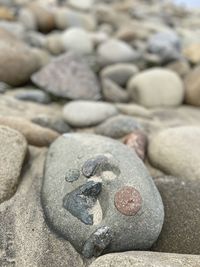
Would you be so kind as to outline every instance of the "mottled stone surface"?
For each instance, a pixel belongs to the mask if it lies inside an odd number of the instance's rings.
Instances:
[[[164,213],[161,199],[153,182],[142,162],[135,153],[119,142],[108,138],[89,134],[80,134],[66,134],[55,141],[49,149],[46,162],[43,187],[42,192],[42,202],[46,219],[50,227],[60,233],[60,235],[69,240],[76,249],[86,257],[96,256],[103,252],[108,252],[135,249],[145,249],[150,248],[157,238],[162,227]],[[134,197],[136,206],[126,209],[133,212],[127,216],[118,211],[115,205],[115,194],[126,186],[134,188]],[[66,173],[72,169],[80,170],[80,177],[72,181],[66,181]]]
[[[77,56],[71,53],[67,53],[60,56],[32,76],[32,81],[38,86],[51,93],[56,96],[71,99],[81,99],[96,100],[100,98],[100,91],[98,82],[94,74],[83,60]]]
[[[164,253],[160,253],[140,251],[130,251],[132,252],[116,253],[110,254],[102,256],[95,260],[90,266],[91,267],[116,267],[120,266],[127,267],[135,267],[133,266],[142,267],[167,267],[171,266],[176,267],[194,267],[199,266],[200,262],[200,258],[199,256],[179,254]]]

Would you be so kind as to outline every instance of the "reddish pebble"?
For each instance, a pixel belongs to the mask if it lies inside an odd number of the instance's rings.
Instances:
[[[142,205],[142,198],[140,194],[134,187],[126,186],[122,188],[115,194],[115,196],[114,200],[115,206],[119,212],[127,216],[132,216],[134,215],[141,209]]]
[[[141,131],[138,130],[128,135],[124,138],[124,144],[125,144],[129,147],[135,150],[135,151],[139,157],[143,160],[145,159],[146,150],[147,142],[147,138],[145,134]]]

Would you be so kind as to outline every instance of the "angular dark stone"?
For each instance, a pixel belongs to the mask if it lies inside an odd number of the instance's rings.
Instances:
[[[105,164],[108,163],[108,159],[104,155],[100,155],[95,158],[92,158],[86,161],[82,168],[82,172],[84,176],[88,178],[92,176],[96,173],[97,170],[100,166]]]
[[[107,226],[103,226],[96,230],[89,238],[86,242],[83,248],[82,254],[87,258],[95,257],[100,256],[105,249],[110,243],[112,239],[112,234],[111,229]]]
[[[94,206],[97,199],[97,197],[101,191],[102,186],[103,185],[99,182],[90,181],[85,184],[79,187],[65,196],[63,200],[63,205],[65,209],[69,211],[72,215],[76,217],[84,223],[88,225],[92,225],[93,223],[93,215],[89,213],[89,210]]]
[[[67,182],[73,182],[77,180],[80,176],[80,171],[77,169],[69,169],[66,174],[65,179]]]

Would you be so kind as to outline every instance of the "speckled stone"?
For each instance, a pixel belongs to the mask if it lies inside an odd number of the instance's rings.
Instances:
[[[140,194],[135,188],[126,186],[121,189],[115,194],[115,205],[118,211],[125,215],[129,216],[133,216],[134,215],[141,209],[142,203],[142,199]]]
[[[68,240],[76,249],[86,257],[98,256],[103,253],[126,250],[137,249],[149,249],[158,237],[162,227],[164,214],[162,201],[154,184],[143,163],[137,156],[134,151],[128,148],[122,143],[112,139],[92,134],[75,133],[73,134],[66,134],[60,137],[53,143],[48,152],[45,167],[44,178],[42,192],[42,203],[46,219],[49,225],[64,238]],[[126,214],[135,216],[128,216],[124,215],[124,209],[121,204],[121,195],[127,198],[122,194],[117,192],[126,192],[126,187],[131,188],[131,192],[130,200],[135,202],[133,206],[130,202],[125,209]],[[79,178],[72,182],[66,180],[66,174],[73,169],[79,170],[80,174]],[[117,200],[117,206],[123,213],[119,212],[115,204]],[[117,193],[116,201],[114,200]]]

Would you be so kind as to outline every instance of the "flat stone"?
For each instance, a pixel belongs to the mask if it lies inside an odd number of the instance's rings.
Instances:
[[[145,249],[150,248],[157,238],[162,227],[164,213],[161,199],[153,182],[141,160],[136,156],[135,152],[129,149],[119,142],[111,139],[91,134],[66,134],[56,140],[49,149],[46,162],[44,180],[42,192],[42,203],[47,221],[51,228],[55,229],[60,235],[66,239],[81,253],[86,257],[98,256],[102,253],[134,249]],[[134,212],[134,216],[127,216],[118,211],[114,204],[115,194],[127,186],[134,189],[134,200],[138,200],[136,206],[128,204],[128,211]],[[93,162],[100,157],[108,159],[105,161],[98,162],[97,167],[91,169],[86,178],[83,167],[88,166],[88,161]],[[72,169],[79,170],[82,174],[74,181],[66,182],[66,172]],[[138,204],[141,203],[140,210]],[[142,200],[140,203],[140,196]]]
[[[6,116],[4,117],[0,117],[0,125],[8,126],[9,127],[18,131],[25,136],[29,144],[36,146],[49,146],[59,135],[58,133],[52,130],[46,128],[40,127],[40,126],[30,122],[30,121],[23,118],[17,117],[12,117]]]
[[[12,95],[17,99],[25,101],[37,102],[38,103],[47,104],[51,102],[51,100],[48,94],[47,94],[41,90],[28,88],[23,89],[23,88],[21,89],[17,89],[13,91],[12,90]]]
[[[125,115],[117,115],[107,120],[95,128],[95,132],[98,134],[103,135],[114,138],[119,138],[123,137],[128,134],[137,129],[140,128],[139,124],[137,123],[133,117]]]
[[[165,219],[162,231],[157,241],[153,247],[153,251],[159,251],[171,253],[194,254],[199,255],[200,253],[199,251],[200,241],[198,237],[200,232],[200,224],[199,226],[200,212],[199,208],[200,202],[199,196],[200,184],[200,180],[191,181],[190,177],[184,178],[180,177],[164,176],[160,176],[154,180],[162,197],[165,210]]]
[[[129,81],[128,86],[128,91],[131,98],[137,103],[143,106],[151,108],[161,106],[177,106],[181,104],[183,100],[184,94],[184,90],[182,81],[178,75],[174,71],[167,70],[160,68],[155,68],[148,70],[144,71],[136,75]]]
[[[102,78],[108,78],[115,82],[116,83],[121,86],[125,86],[128,80],[137,73],[138,73],[138,69],[137,66],[134,65],[129,63],[117,63],[119,64],[110,65],[104,68],[103,69],[100,74]]]
[[[26,155],[27,149],[27,143],[24,137],[19,132],[7,127],[0,126],[0,143],[1,141],[0,157],[0,203],[11,198],[14,194],[17,188],[24,160]]]
[[[148,152],[148,156],[152,165],[163,171],[165,173],[179,177],[184,177],[191,180],[198,179],[200,178],[199,154],[200,140],[200,127],[196,126],[181,126],[179,127],[175,127],[163,130],[152,136],[149,142]]]
[[[51,93],[56,96],[70,99],[74,99],[95,100],[100,98],[100,91],[98,82],[95,75],[92,71],[82,59],[76,56],[71,53],[67,53],[57,58],[32,76],[32,81],[38,86],[42,88],[46,91]]]
[[[138,59],[138,53],[130,46],[126,43],[122,41],[115,39],[110,39],[104,43],[100,44],[97,50],[97,54],[102,64],[102,65],[106,65],[116,63],[131,62],[137,59]]]
[[[111,104],[103,102],[82,101],[74,101],[65,105],[63,111],[63,116],[66,122],[70,125],[76,127],[84,127],[96,125],[100,123],[108,118],[117,114],[117,111],[115,107]]]
[[[141,251],[129,251],[131,252],[115,253],[114,253],[102,256],[95,260],[89,267],[119,267],[117,266],[131,267],[135,266],[142,267],[150,266],[157,267],[166,267],[170,266],[177,267],[195,267],[199,265],[200,263],[200,258],[199,256],[191,255],[177,254],[167,253],[161,253]]]

